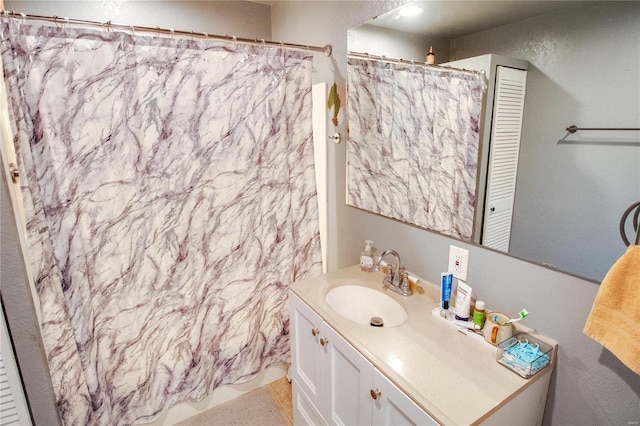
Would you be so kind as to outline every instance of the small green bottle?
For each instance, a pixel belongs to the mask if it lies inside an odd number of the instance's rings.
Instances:
[[[473,314],[473,323],[480,326],[481,328],[484,326],[485,320],[485,303],[482,301],[478,300],[476,302]]]

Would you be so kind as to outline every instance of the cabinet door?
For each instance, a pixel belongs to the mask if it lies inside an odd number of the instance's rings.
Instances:
[[[482,245],[506,252],[509,250],[515,192],[526,88],[527,71],[500,66],[497,67],[491,141],[487,186],[487,195],[485,217],[483,229]]]
[[[316,406],[301,388],[297,380],[293,378],[292,383],[292,398],[293,416],[294,424],[297,426],[318,426],[327,424],[322,415]]]
[[[325,331],[328,341],[324,347],[328,347],[328,398],[325,417],[330,424],[343,425],[369,425],[371,421],[371,400],[370,393],[373,367],[366,359],[332,329],[327,326]]]
[[[404,393],[379,372],[375,367],[372,373],[373,379],[372,384],[372,388],[376,397],[373,401],[372,416],[371,424],[376,425],[391,425],[395,426],[408,425],[438,425],[435,421]]]
[[[290,291],[289,301],[291,344],[291,360],[292,378],[308,398],[311,403],[320,410],[322,410],[321,402],[324,387],[323,368],[322,364],[325,352],[320,344],[324,324],[320,317]]]

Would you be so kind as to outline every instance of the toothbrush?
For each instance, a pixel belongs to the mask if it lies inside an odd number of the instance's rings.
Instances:
[[[523,319],[528,316],[529,312],[525,309],[523,309],[523,310],[519,312],[519,318],[513,319],[509,319],[505,324],[517,322]]]

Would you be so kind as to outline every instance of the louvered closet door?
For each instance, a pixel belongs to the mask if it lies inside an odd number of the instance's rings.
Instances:
[[[489,162],[487,189],[487,198],[483,231],[483,245],[488,247],[507,252],[509,247],[514,199],[525,95],[527,71],[498,66],[497,68],[494,107],[494,114],[491,135],[491,150]]]
[[[28,411],[26,400],[24,396],[23,389],[17,366],[15,360],[4,314],[4,306],[0,316],[0,344],[0,426],[30,426],[32,423]]]

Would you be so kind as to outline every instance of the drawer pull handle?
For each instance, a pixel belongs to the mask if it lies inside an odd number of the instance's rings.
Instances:
[[[324,346],[328,343],[328,339],[326,338],[322,338],[320,339],[320,343],[323,347]]]
[[[319,332],[319,329],[315,328],[311,330],[311,332],[314,337],[319,334],[320,330]]]
[[[381,395],[381,391],[378,389],[372,390],[374,389],[370,390],[371,397],[375,400]]]

